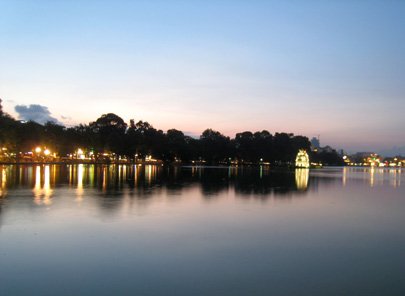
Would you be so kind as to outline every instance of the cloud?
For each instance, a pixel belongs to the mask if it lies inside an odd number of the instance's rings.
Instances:
[[[34,104],[32,104],[28,106],[24,105],[17,105],[15,106],[15,110],[18,114],[20,120],[31,121],[29,120],[34,121],[38,123],[43,124],[49,121],[56,123],[60,123],[57,119],[51,116],[51,112],[48,109],[48,107],[40,105]]]

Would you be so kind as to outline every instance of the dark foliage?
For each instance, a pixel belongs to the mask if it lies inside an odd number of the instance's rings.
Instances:
[[[237,160],[241,163],[254,164],[261,162],[268,162],[279,165],[285,165],[292,164],[299,149],[311,150],[308,138],[287,133],[277,133],[273,135],[265,130],[253,133],[249,131],[239,133],[232,139],[212,129],[206,129],[198,139],[187,136],[181,131],[174,129],[170,129],[165,133],[161,130],[156,130],[149,122],[131,120],[128,126],[121,117],[111,113],[107,113],[88,125],[79,125],[68,128],[58,124],[50,122],[43,125],[33,122],[19,122],[1,111],[0,116],[0,145],[17,154],[21,152],[32,151],[33,147],[40,145],[47,147],[61,156],[65,156],[80,147],[84,149],[93,151],[96,156],[98,153],[111,152],[119,156],[125,156],[130,159],[141,158],[151,154],[155,158],[170,162],[182,160],[183,162],[200,161],[204,160],[209,164],[227,163]],[[334,153],[325,155],[317,155],[317,158],[327,160],[327,163],[336,164],[338,159]]]

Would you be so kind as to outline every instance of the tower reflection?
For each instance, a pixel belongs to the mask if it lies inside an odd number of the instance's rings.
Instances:
[[[306,190],[308,186],[309,178],[309,169],[301,168],[295,170],[295,180],[297,189],[301,191]]]

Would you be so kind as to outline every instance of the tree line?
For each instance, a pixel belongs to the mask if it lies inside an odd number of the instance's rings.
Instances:
[[[203,161],[208,164],[228,163],[233,162],[256,164],[266,162],[276,165],[285,165],[292,164],[299,149],[310,151],[310,142],[307,137],[285,133],[277,133],[273,135],[266,130],[254,132],[247,131],[239,133],[233,138],[224,135],[212,129],[207,129],[197,138],[185,135],[182,131],[175,129],[170,129],[166,132],[155,128],[147,122],[130,120],[129,124],[116,114],[111,113],[105,114],[91,123],[68,127],[52,122],[42,125],[33,121],[21,122],[2,112],[0,106],[0,146],[16,153],[18,158],[18,152],[32,151],[33,147],[40,145],[44,146],[61,156],[65,156],[80,148],[93,151],[95,155],[106,152],[131,159],[140,159],[150,154],[154,158],[169,162],[180,161],[184,163],[189,163],[193,161]]]

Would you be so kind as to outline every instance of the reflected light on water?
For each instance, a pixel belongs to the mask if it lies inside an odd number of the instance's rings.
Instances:
[[[126,165],[122,165],[122,171],[123,171],[122,175],[122,179],[125,180],[127,179],[127,166]]]
[[[346,186],[347,175],[347,171],[348,170],[344,169],[342,175],[342,185],[345,186]]]
[[[136,187],[138,184],[138,175],[139,169],[138,171],[137,165],[134,165],[134,186]]]
[[[95,165],[29,165],[0,167],[0,190],[7,190],[7,200],[0,200],[0,252],[2,272],[1,295],[148,295],[166,295],[176,287],[181,288],[170,295],[309,295],[388,295],[403,295],[405,289],[403,255],[405,240],[401,226],[405,221],[405,188],[399,188],[404,175],[401,170],[371,168],[271,169],[263,168],[261,177],[259,167],[217,167],[182,167]],[[52,210],[45,205],[52,200]]]
[[[399,187],[401,183],[401,169],[397,170],[390,171],[390,185],[396,188],[397,187]]]
[[[308,186],[309,178],[309,169],[296,169],[295,172],[295,178],[296,186],[298,190],[306,190]]]
[[[147,179],[147,184],[150,185],[152,180],[152,165],[148,165],[145,167]]]
[[[33,190],[35,203],[39,205],[40,204],[42,203],[48,206],[52,204],[52,199],[51,199],[53,191],[51,188],[50,179],[51,175],[50,174],[50,166],[46,165],[44,168],[43,182],[43,186],[41,186],[41,168],[40,166],[36,166],[35,173],[35,185]]]
[[[35,185],[33,190],[34,194],[34,197],[35,203],[40,204],[41,192],[41,171],[40,166],[36,166],[35,173]]]
[[[102,170],[102,187],[103,191],[106,191],[107,187],[107,168],[105,165]]]
[[[88,172],[89,182],[90,186],[93,186],[94,185],[95,171],[95,167],[94,165],[90,165],[92,166],[88,167]]]
[[[72,185],[73,181],[73,167],[72,165],[68,165],[68,175],[69,185]]]
[[[202,167],[200,166],[193,166],[192,169],[192,175],[193,177],[197,175],[198,175],[199,178],[201,178],[202,171]]]
[[[401,169],[383,169],[385,168],[377,169],[371,168],[370,171],[370,185],[371,187],[378,186],[376,185],[381,186],[387,183],[392,187],[396,188],[400,186],[401,184]]]
[[[375,179],[374,181],[375,176],[373,175],[375,175],[375,171],[374,167],[371,167],[370,172],[370,187],[374,187],[374,185]]]
[[[402,171],[400,168],[398,171],[398,184],[397,184],[399,188],[401,185],[401,175]]]
[[[7,179],[6,174],[6,168],[4,167],[2,167],[1,172],[1,176],[0,174],[1,179],[0,196],[0,198],[5,196],[6,194],[6,183]]]
[[[78,165],[77,180],[76,201],[80,202],[82,201],[83,191],[83,183],[84,165],[82,164],[80,164]]]
[[[0,166],[0,196],[10,195],[10,188],[14,189],[21,185],[26,186],[32,190],[32,196],[37,204],[50,204],[56,195],[61,184],[74,190],[76,201],[81,202],[89,189],[97,189],[107,194],[114,192],[124,195],[127,190],[132,194],[150,194],[150,189],[154,190],[168,184],[172,192],[179,190],[185,185],[195,184],[201,187],[204,193],[213,194],[231,189],[243,194],[252,193],[268,194],[275,191],[277,195],[289,192],[298,192],[302,193],[311,187],[318,186],[316,182],[309,184],[309,173],[311,178],[320,177],[324,180],[330,180],[334,179],[343,187],[349,187],[355,182],[360,182],[369,187],[375,187],[388,186],[394,188],[400,187],[403,182],[404,175],[400,168],[350,168],[334,168],[307,170],[309,169],[281,170],[273,170],[266,167],[258,168],[239,167],[215,168],[198,166],[188,167],[164,167],[152,165],[99,165],[77,164],[79,165],[64,165]]]
[[[48,165],[46,165],[44,169],[44,185],[43,189],[44,195],[44,203],[45,205],[49,205],[52,203],[51,198],[52,194],[52,190],[50,184],[50,166]]]
[[[401,186],[401,180],[403,177],[402,170],[404,169],[398,168],[380,168],[370,167],[356,168],[344,167],[342,173],[342,185],[345,186],[349,181],[352,182],[359,179],[363,179],[366,184],[370,187],[384,186],[387,185],[396,188]]]

